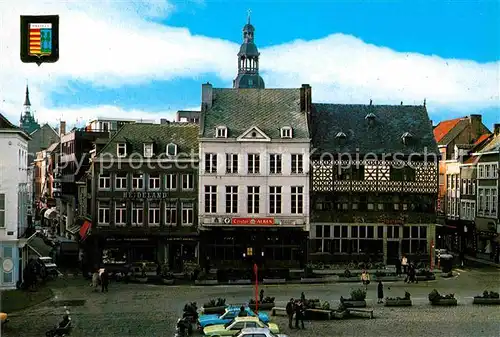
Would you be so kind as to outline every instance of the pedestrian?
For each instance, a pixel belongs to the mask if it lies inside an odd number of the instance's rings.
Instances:
[[[92,287],[94,292],[98,290],[99,280],[99,275],[97,271],[95,271],[92,275],[92,281],[91,285]]]
[[[302,292],[301,295],[300,301],[303,302],[305,302],[305,298],[306,300],[304,292]]]
[[[401,260],[401,264],[403,268],[403,273],[406,274],[407,274],[408,268],[408,261],[406,257],[406,256],[403,255]]]
[[[261,289],[259,299],[260,299],[260,303],[262,304],[264,299],[264,291],[265,290]]]
[[[401,260],[398,258],[396,261],[395,268],[396,266],[396,272],[397,276],[400,276],[402,274],[401,265]]]
[[[459,255],[460,263],[461,263],[461,267],[464,267],[465,254],[463,249],[462,249]]]
[[[107,271],[108,270],[104,270],[101,274],[101,291],[104,292],[108,292],[109,279],[109,275]]]
[[[289,327],[291,329],[293,329],[293,324],[294,306],[294,300],[292,297],[288,303],[287,302],[286,309],[286,313],[288,317]]]
[[[367,291],[367,287],[370,282],[370,277],[367,271],[365,270],[363,270],[361,276],[362,283],[365,288],[365,291]]]
[[[304,305],[302,301],[298,301],[297,303],[296,301],[295,312],[295,327],[296,329],[300,329],[299,324],[300,321],[301,323],[302,329],[305,329],[304,322]]]
[[[378,286],[378,292],[377,290],[378,296],[378,303],[383,303],[384,293],[383,285],[382,281],[379,281]]]
[[[238,317],[246,317],[247,315],[247,313],[244,306],[242,306],[241,305],[240,310],[238,314]]]

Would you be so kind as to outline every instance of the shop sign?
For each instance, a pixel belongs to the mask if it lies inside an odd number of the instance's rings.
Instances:
[[[384,224],[391,225],[403,225],[404,223],[404,221],[400,219],[384,219],[383,222]]]
[[[127,238],[119,238],[110,237],[106,238],[106,241],[117,242],[149,242],[150,240],[150,238],[133,237]]]
[[[124,192],[123,198],[126,199],[132,199],[136,200],[139,199],[146,200],[150,200],[167,199],[168,197],[169,192],[138,192],[134,191],[132,192]]]
[[[274,218],[232,218],[230,222],[234,225],[273,225],[276,223],[275,222]]]

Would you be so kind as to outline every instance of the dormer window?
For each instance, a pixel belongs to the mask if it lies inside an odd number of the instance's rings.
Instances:
[[[147,158],[152,158],[153,156],[153,144],[151,143],[146,143],[148,144],[144,144],[144,157]]]
[[[338,132],[335,137],[337,139],[341,140],[345,140],[347,136],[346,135],[344,132]]]
[[[405,132],[401,137],[402,141],[404,145],[408,145],[411,141],[413,139],[413,135],[411,133],[407,132]]]
[[[219,138],[227,138],[227,127],[223,126],[218,126],[216,129],[216,137]]]
[[[281,138],[292,138],[292,128],[290,127],[285,127],[281,128]]]
[[[373,125],[376,119],[376,115],[372,113],[368,113],[365,117],[365,120],[371,125]]]
[[[127,153],[126,150],[126,143],[118,143],[117,146],[117,156],[118,158],[122,158],[126,157]]]
[[[171,143],[167,145],[166,151],[168,156],[177,156],[177,145],[173,143]]]

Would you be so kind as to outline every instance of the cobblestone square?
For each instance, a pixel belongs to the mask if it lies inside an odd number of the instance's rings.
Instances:
[[[271,317],[280,327],[283,333],[296,337],[331,336],[465,336],[498,336],[500,329],[500,310],[496,307],[472,305],[472,298],[486,290],[499,291],[500,272],[496,269],[459,271],[458,277],[408,285],[401,282],[385,284],[385,295],[390,297],[403,296],[406,289],[412,294],[413,306],[405,308],[388,308],[376,303],[376,284],[369,285],[367,298],[368,306],[374,309],[374,319],[361,318],[327,321],[307,321],[305,330],[288,330],[285,317]],[[253,286],[164,286],[112,283],[108,293],[93,292],[87,281],[79,279],[58,280],[54,285],[55,301],[68,300],[80,305],[70,307],[74,328],[70,336],[174,336],[175,320],[181,315],[183,305],[189,301],[195,301],[200,305],[211,298],[224,297],[231,304],[245,303],[254,295]],[[36,307],[11,315],[11,321],[3,336],[29,337],[42,335],[61,319],[64,308],[53,303],[47,302]],[[290,297],[299,297],[303,290],[307,297],[328,300],[333,307],[337,307],[340,296],[348,297],[351,289],[358,288],[358,284],[333,283],[321,285],[290,285],[263,286],[266,296],[276,296],[276,304],[282,306]],[[442,294],[454,293],[458,301],[458,307],[431,307],[426,296],[434,287]]]

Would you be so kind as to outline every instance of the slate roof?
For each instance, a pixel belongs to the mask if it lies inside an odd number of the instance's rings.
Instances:
[[[173,143],[177,145],[178,158],[195,157],[198,155],[198,143],[199,127],[197,124],[187,123],[153,124],[143,123],[132,123],[130,124],[125,124],[109,141],[101,150],[98,155],[103,155],[116,157],[117,153],[117,143],[123,143],[127,144],[127,158],[133,153],[144,155],[144,143],[154,143],[154,159],[160,155],[165,158],[167,144]]]
[[[280,128],[288,126],[293,128],[293,138],[310,139],[309,134],[306,113],[300,111],[300,89],[233,89],[213,88],[213,105],[208,111],[202,114],[202,138],[214,138],[216,126],[226,126],[228,130],[228,138],[236,138],[241,135],[252,126],[256,126],[272,139],[281,139]]]
[[[478,138],[475,142],[474,144],[475,146],[479,145],[488,139],[491,135],[490,133],[485,133],[487,134],[484,134],[479,137]]]
[[[17,126],[11,123],[4,115],[0,113],[0,130],[4,129],[9,130],[16,132],[17,132],[23,136],[26,140],[30,140],[31,138],[24,130]]]
[[[455,126],[450,129],[438,142],[438,145],[446,145],[455,139],[462,131],[466,129],[470,122],[469,119],[465,118],[461,118],[455,125]]]
[[[311,115],[311,135],[313,146],[317,150],[316,154],[325,152],[334,153],[355,153],[358,148],[361,154],[371,153],[380,154],[385,153],[389,154],[402,153],[406,155],[413,153],[424,153],[424,149],[427,148],[427,153],[439,153],[433,133],[431,122],[424,106],[394,105],[356,105],[334,104],[313,104]],[[407,132],[413,136],[407,146],[404,144],[401,137]],[[337,139],[336,135],[341,131],[347,136],[345,140]],[[376,116],[372,124],[366,116],[371,113]]]

